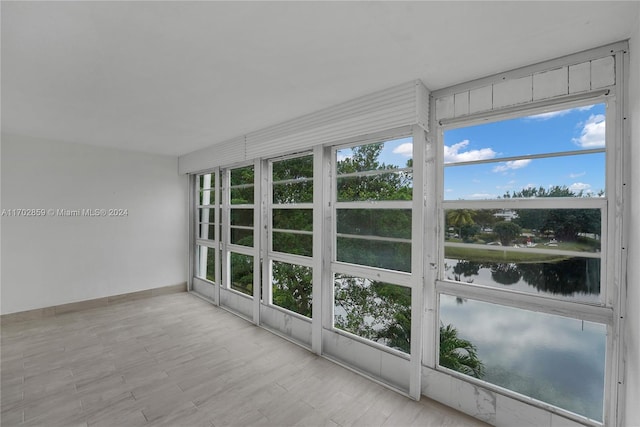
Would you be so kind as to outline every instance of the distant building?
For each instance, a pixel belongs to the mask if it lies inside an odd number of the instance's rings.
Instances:
[[[503,209],[493,214],[495,218],[501,218],[506,221],[511,221],[514,219],[518,217],[518,215],[516,211],[508,209]]]

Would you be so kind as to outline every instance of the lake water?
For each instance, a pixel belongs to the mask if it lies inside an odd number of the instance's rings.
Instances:
[[[593,303],[600,303],[600,260],[591,258],[572,258],[556,262],[518,263],[479,263],[465,260],[445,259],[445,266],[444,275],[445,279],[477,284],[549,296],[578,302]]]
[[[457,298],[453,296],[441,295],[440,306],[440,320],[442,325],[453,325],[458,331],[458,336],[470,341],[477,347],[478,356],[486,366],[483,380],[602,422],[606,341],[606,329],[605,325],[477,301]]]

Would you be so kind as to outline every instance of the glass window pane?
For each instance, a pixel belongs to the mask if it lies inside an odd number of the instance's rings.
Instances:
[[[201,223],[198,228],[199,228],[199,234],[198,236],[200,239],[215,240],[215,224]]]
[[[313,155],[306,155],[308,156],[294,158],[273,162],[272,167],[272,179],[274,182],[288,180],[304,178],[313,178]]]
[[[334,282],[334,326],[338,328],[359,336],[410,354],[411,308],[411,289],[406,287],[347,275],[336,274]]]
[[[200,191],[199,200],[199,205],[211,205],[215,204],[215,196],[214,191],[208,190],[203,190],[205,191]]]
[[[251,256],[231,252],[230,255],[230,288],[251,296],[253,295],[253,257]]]
[[[600,209],[523,209],[511,208],[507,209],[481,210],[465,209],[445,210],[446,231],[445,241],[450,242],[528,248],[576,251],[598,253],[601,249],[601,233],[602,221]]]
[[[277,232],[273,232],[272,241],[272,251],[286,253],[310,257],[313,256],[313,235]]]
[[[307,203],[313,203],[313,181],[302,181],[298,182],[292,182],[279,184],[275,183],[273,185],[273,204],[280,204]]]
[[[273,304],[310,318],[312,317],[312,268],[283,262],[273,261],[272,266],[272,274]]]
[[[305,231],[312,231],[313,227],[313,209],[273,209],[273,228],[278,229],[283,229]]]
[[[569,156],[519,160],[446,167],[444,171],[444,196],[446,200],[470,200],[495,199],[513,197],[598,197],[605,194],[605,153],[594,153]]]
[[[381,241],[341,237],[337,237],[337,261],[405,272],[411,272],[411,243]]]
[[[606,336],[605,325],[477,301],[441,295],[440,302],[440,365],[480,379],[601,422],[603,418],[603,406]]]
[[[364,201],[408,201],[412,200],[413,185],[411,172],[400,172],[382,173],[374,175],[343,177],[337,177],[337,202]]]
[[[456,248],[446,247],[445,252],[445,264],[444,275],[445,279],[543,295],[579,302],[596,303],[600,302],[600,287],[601,263],[600,259],[555,256],[551,261],[537,261],[529,260],[515,261],[521,253],[507,253],[506,260],[478,261],[459,250],[465,248]],[[496,257],[503,255],[503,251],[494,251]]]
[[[337,232],[343,234],[349,234],[388,237],[411,239],[412,221],[412,211],[409,209],[337,209]]]
[[[445,211],[446,230],[445,241],[470,246],[445,246],[445,279],[541,294],[582,302],[600,303],[600,291],[601,261],[597,258],[585,258],[561,252],[564,251],[599,253],[601,249],[601,211],[597,209],[510,209],[488,210],[457,209]],[[513,250],[514,246],[523,250]]]
[[[247,166],[245,167],[231,169],[230,174],[230,185],[232,186],[250,184],[254,184],[254,166]]]
[[[449,163],[547,153],[564,152],[605,147],[605,104],[597,104],[546,113],[448,130],[444,134],[444,162]]]
[[[234,205],[243,204],[254,204],[254,186],[247,186],[249,187],[233,188],[230,189],[230,204]]]
[[[230,208],[230,221],[231,225],[244,226],[252,227],[254,219],[254,209],[244,209]]]
[[[404,168],[412,166],[412,138],[408,137],[389,141],[358,146],[350,148],[339,149],[336,153],[337,167],[337,171],[338,175],[364,171],[394,169]]]
[[[197,248],[196,254],[197,266],[196,270],[197,272],[196,276],[200,278],[206,279],[210,281],[215,282],[215,249],[204,246],[197,245],[196,250]]]
[[[203,175],[199,175],[198,178],[198,187],[200,190],[209,189],[214,189],[215,187],[215,174],[205,174]]]
[[[244,229],[231,227],[230,233],[231,235],[231,243],[244,246],[253,247],[253,233],[254,233],[253,229]]]
[[[215,208],[200,208],[202,209],[198,209],[199,213],[199,222],[214,223],[215,223]]]

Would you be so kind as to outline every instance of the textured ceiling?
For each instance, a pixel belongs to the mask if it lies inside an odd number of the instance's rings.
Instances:
[[[172,155],[184,154],[209,145],[366,94],[419,78],[432,90],[628,38],[637,22],[640,2],[164,2],[1,2],[2,132]]]

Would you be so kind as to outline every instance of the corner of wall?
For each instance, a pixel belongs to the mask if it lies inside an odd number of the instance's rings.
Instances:
[[[104,298],[162,287],[186,281],[187,271],[184,256],[188,246],[184,238],[188,222],[186,177],[177,174],[177,157],[137,152],[2,133],[2,206],[13,211],[32,211],[32,215],[8,215],[1,217],[4,228],[0,246],[3,250],[3,261],[0,311],[2,315]]]
[[[627,284],[627,298],[626,317],[623,355],[625,363],[625,394],[620,416],[621,425],[640,426],[640,408],[637,404],[640,400],[640,313],[637,309],[640,305],[640,266],[637,261],[640,257],[640,169],[633,166],[640,164],[640,2],[637,6],[636,26],[629,43],[630,50],[629,58],[630,62],[629,73],[628,108],[627,117],[631,120],[628,126],[630,145],[629,149],[630,153],[629,193],[628,223]]]

